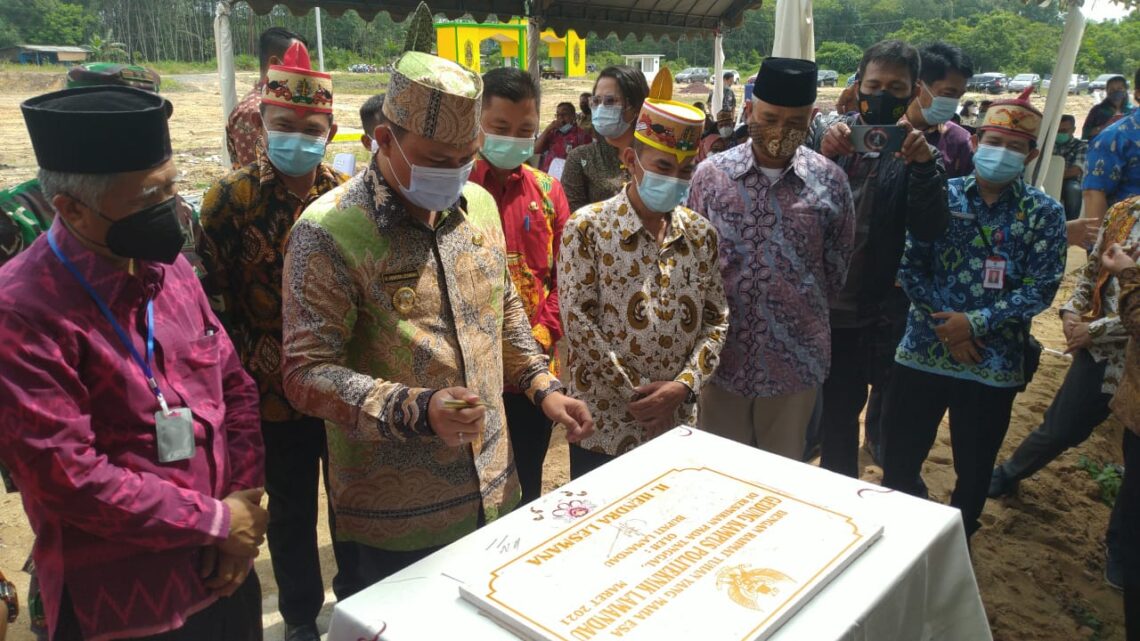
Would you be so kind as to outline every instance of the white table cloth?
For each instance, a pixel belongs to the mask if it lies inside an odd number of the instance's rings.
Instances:
[[[565,506],[576,499],[601,507],[629,493],[670,468],[705,467],[767,486],[808,501],[882,525],[882,536],[772,634],[770,641],[878,641],[891,640],[986,641],[992,639],[968,554],[962,522],[957,511],[728,441],[682,426],[607,465],[523,507],[335,606],[328,641],[395,641],[459,639],[518,639],[516,635],[460,597],[459,584],[485,577],[485,567],[514,558],[566,528]],[[567,603],[578,602],[588,595],[569,595]]]

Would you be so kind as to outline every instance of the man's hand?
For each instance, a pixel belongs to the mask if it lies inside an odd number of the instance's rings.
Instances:
[[[1089,332],[1089,323],[1079,322],[1072,326],[1071,332],[1066,333],[1067,341],[1067,346],[1066,353],[1072,353],[1083,349],[1087,349],[1092,346],[1092,338]]]
[[[1067,239],[1068,245],[1088,249],[1095,244],[1101,224],[1101,218],[1080,218],[1066,222]]]
[[[953,358],[964,365],[974,365],[982,362],[980,351],[984,346],[983,342],[976,340],[968,340],[947,346]]]
[[[1067,341],[1071,340],[1077,325],[1081,324],[1081,320],[1079,315],[1070,311],[1062,311],[1062,327],[1064,335]]]
[[[547,395],[542,401],[540,407],[546,417],[554,423],[563,425],[566,429],[568,442],[576,443],[594,434],[594,422],[585,403],[579,400],[571,398],[560,392],[554,392]]]
[[[1101,254],[1101,264],[1115,276],[1125,269],[1136,266],[1136,261],[1140,259],[1140,245],[1133,246],[1128,248],[1123,247],[1118,243],[1114,243]]]
[[[244,582],[247,578],[252,565],[249,557],[231,555],[223,553],[215,546],[210,546],[202,549],[199,566],[200,572],[200,578],[204,580],[204,585],[214,594],[223,597],[231,596]]]
[[[856,153],[851,140],[851,129],[845,122],[838,122],[829,127],[821,142],[820,149],[820,153],[829,159],[833,160]]]
[[[253,558],[259,555],[259,547],[264,540],[268,522],[268,512],[259,505],[264,493],[264,488],[255,488],[233,492],[222,501],[230,508],[230,526],[228,538],[217,546],[222,553],[247,558]]]
[[[629,403],[627,407],[629,412],[645,430],[647,439],[651,439],[675,426],[675,415],[677,410],[689,396],[689,388],[683,384],[675,381],[656,381],[636,388],[635,392],[639,395],[638,399]]]
[[[895,156],[904,160],[906,164],[916,163],[920,164],[930,162],[933,158],[930,146],[927,142],[922,132],[916,129],[909,123],[904,120],[899,122],[899,125],[906,129],[907,133],[900,150]]]
[[[435,433],[449,446],[456,447],[473,442],[478,435],[482,434],[485,426],[486,408],[481,403],[481,399],[469,389],[462,387],[451,387],[436,391],[429,400],[428,415],[429,424]],[[461,401],[471,406],[466,408],[455,409],[445,406],[446,401]]]
[[[966,314],[959,312],[937,312],[932,314],[932,319],[945,321],[943,323],[935,327],[936,334],[943,343],[952,347],[965,342],[971,341],[973,337],[970,322]]]

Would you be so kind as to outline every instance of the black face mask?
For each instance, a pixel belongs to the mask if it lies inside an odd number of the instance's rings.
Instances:
[[[860,113],[865,124],[882,126],[895,125],[904,115],[910,103],[911,98],[901,99],[885,91],[880,91],[873,94],[865,94],[860,89],[858,96]]]
[[[177,196],[167,200],[143,209],[119,220],[112,220],[97,210],[93,210],[101,217],[111,222],[106,238],[106,246],[111,252],[120,257],[174,264],[184,244],[184,238],[177,214],[178,202]]]

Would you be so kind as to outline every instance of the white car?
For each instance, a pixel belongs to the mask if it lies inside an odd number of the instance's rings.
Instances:
[[[1041,81],[1041,77],[1037,74],[1023,73],[1025,74],[1019,74],[1009,81],[1007,86],[1007,90],[1014,93],[1019,93],[1030,87],[1039,88]]]

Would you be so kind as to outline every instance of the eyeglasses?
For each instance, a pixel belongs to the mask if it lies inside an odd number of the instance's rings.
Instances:
[[[607,107],[619,106],[624,104],[624,102],[621,98],[611,95],[607,95],[605,96],[592,96],[589,101],[590,105],[593,107],[598,107],[599,105]]]

